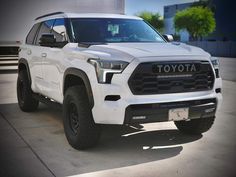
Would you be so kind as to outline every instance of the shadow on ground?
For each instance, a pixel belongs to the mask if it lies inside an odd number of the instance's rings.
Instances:
[[[144,163],[156,161],[177,156],[183,149],[182,144],[192,142],[201,138],[203,136],[189,136],[181,134],[178,130],[174,129],[162,130],[158,130],[158,126],[151,129],[142,129],[141,127],[115,126],[103,126],[103,133],[99,145],[86,151],[78,151],[72,148],[68,143],[64,135],[62,120],[62,114],[61,110],[49,108],[43,105],[34,113],[25,113],[20,111],[17,104],[6,104],[4,105],[0,105],[0,111],[4,118],[5,123],[0,125],[0,158],[1,168],[4,169],[9,170],[9,164],[17,164],[17,167],[14,172],[15,173],[21,174],[21,170],[26,168],[26,164],[28,169],[32,163],[22,155],[20,154],[19,148],[27,148],[34,151],[42,162],[57,176],[65,176],[115,168],[141,164]],[[8,134],[6,132],[10,130],[5,128],[4,124],[10,124],[23,139],[28,145],[25,145],[19,140],[10,139],[11,133],[8,138]],[[11,154],[8,158],[6,155],[11,153],[7,151],[15,152]],[[22,144],[19,147],[16,143]]]

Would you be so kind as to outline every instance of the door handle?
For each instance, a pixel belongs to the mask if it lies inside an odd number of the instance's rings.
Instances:
[[[28,55],[31,55],[32,53],[30,49],[28,49],[27,52]]]
[[[42,52],[41,57],[45,57],[43,58],[47,57],[47,54],[45,53],[43,53]]]

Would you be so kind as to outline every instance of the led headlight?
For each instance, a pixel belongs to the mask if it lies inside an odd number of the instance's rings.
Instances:
[[[93,59],[89,59],[88,62],[94,66],[96,71],[97,77],[99,83],[111,83],[111,81],[113,74],[120,73],[124,70],[129,63],[124,61],[119,61],[107,60]]]
[[[215,71],[216,77],[217,78],[219,78],[219,59],[216,57],[211,57],[211,62]]]

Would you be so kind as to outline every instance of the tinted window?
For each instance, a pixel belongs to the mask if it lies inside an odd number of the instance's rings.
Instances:
[[[63,42],[67,41],[67,38],[65,24],[64,19],[56,19],[54,25],[52,29],[52,35],[53,33],[56,39],[56,42]]]
[[[71,20],[72,24],[73,37],[76,42],[106,42],[110,43],[115,42],[164,42],[163,38],[151,27],[146,23],[142,20],[130,19],[123,19],[89,18],[75,18]]]
[[[46,34],[51,33],[52,28],[54,21],[55,20],[47,20],[49,21],[42,22],[39,30],[36,42],[37,45],[39,45],[39,40],[42,34]]]
[[[33,44],[35,36],[37,32],[38,28],[40,24],[38,23],[34,25],[28,34],[26,40],[26,44]]]

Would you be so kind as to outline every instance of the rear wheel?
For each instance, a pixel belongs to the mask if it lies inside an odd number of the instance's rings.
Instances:
[[[203,118],[197,119],[193,119],[189,121],[176,121],[174,122],[178,129],[182,132],[188,134],[200,134],[205,132],[209,130],[212,126],[214,122],[215,118],[216,117],[211,117],[209,118]]]
[[[99,125],[95,124],[92,114],[86,90],[84,86],[75,86],[68,88],[65,94],[64,100],[63,103],[63,121],[65,134],[70,145],[76,149],[85,149],[93,146],[96,145],[100,137],[101,131],[101,129]]]
[[[19,71],[17,82],[17,94],[18,104],[21,110],[25,112],[29,112],[34,111],[38,108],[39,102],[39,101],[34,98],[33,97],[33,93],[31,89],[29,79],[26,71],[24,70],[20,70],[22,71]]]

